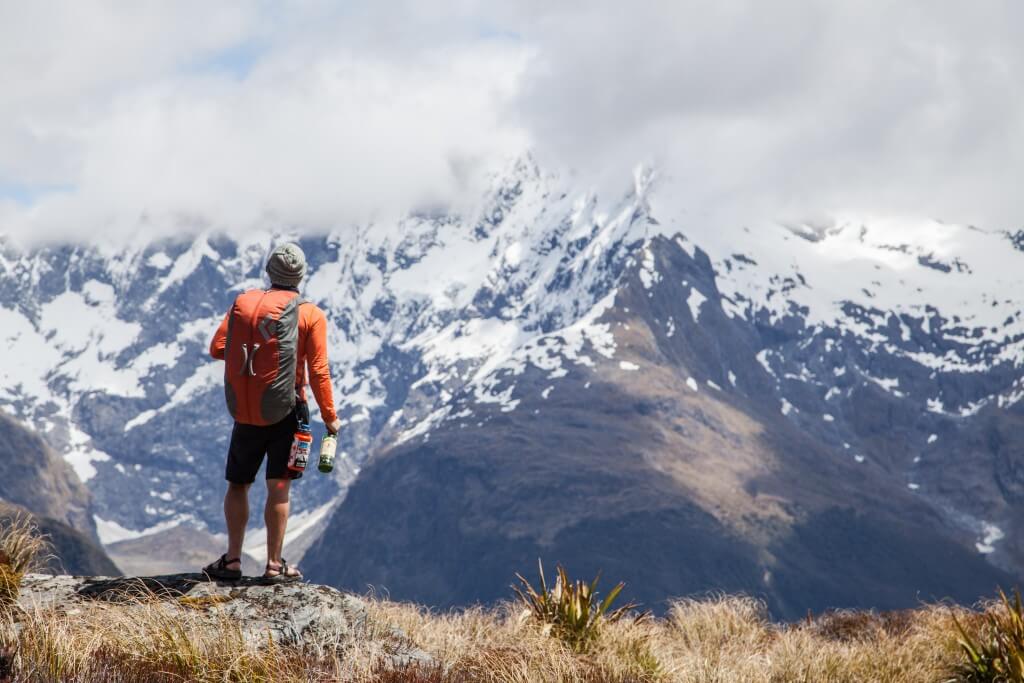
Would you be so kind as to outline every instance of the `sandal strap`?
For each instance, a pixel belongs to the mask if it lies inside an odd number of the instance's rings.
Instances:
[[[288,577],[293,575],[287,574],[290,567],[287,561],[283,557],[279,564],[278,568],[271,567],[271,563],[267,561],[266,567],[266,571],[271,571],[276,572],[280,576],[284,576]]]

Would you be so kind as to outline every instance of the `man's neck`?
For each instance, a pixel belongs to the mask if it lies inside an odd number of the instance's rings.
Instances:
[[[273,283],[271,285],[271,289],[276,289],[281,290],[292,291],[298,293],[300,289],[296,286],[290,286]]]

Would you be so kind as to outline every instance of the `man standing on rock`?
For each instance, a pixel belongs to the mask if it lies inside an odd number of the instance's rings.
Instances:
[[[286,243],[273,250],[265,266],[272,285],[268,290],[252,289],[239,295],[219,326],[209,348],[213,358],[225,361],[225,393],[228,409],[235,421],[228,451],[225,476],[229,483],[223,504],[228,534],[228,552],[202,570],[213,579],[237,580],[242,577],[240,556],[249,515],[248,492],[266,455],[267,498],[264,517],[267,531],[267,562],[264,579],[275,582],[302,580],[302,574],[281,557],[289,510],[290,481],[301,477],[302,471],[289,466],[293,441],[300,424],[309,425],[309,412],[305,396],[306,370],[308,366],[310,385],[329,433],[336,434],[341,426],[334,407],[326,341],[327,323],[324,311],[300,298],[298,287],[306,272],[305,256],[297,244]]]

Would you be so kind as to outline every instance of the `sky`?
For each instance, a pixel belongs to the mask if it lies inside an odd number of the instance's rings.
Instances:
[[[927,217],[1000,229],[1024,228],[1024,210],[1017,187],[1024,170],[1024,45],[1016,36],[1024,21],[1024,2],[989,0],[983,2],[838,0],[619,1],[486,3],[469,0],[342,2],[299,0],[121,2],[92,0],[0,2],[0,232],[17,240],[116,240],[209,228],[228,232],[267,227],[319,231],[426,208],[461,206],[478,198],[491,175],[528,150],[546,170],[571,175],[581,188],[625,189],[637,164],[650,164],[681,211],[709,222],[797,220],[842,212]]]

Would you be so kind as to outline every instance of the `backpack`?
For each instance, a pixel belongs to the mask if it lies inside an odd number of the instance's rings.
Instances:
[[[225,348],[225,396],[229,412],[237,423],[261,426],[276,424],[294,410],[298,390],[296,386],[299,308],[302,302],[297,292],[280,289],[250,290],[238,295],[230,311]]]

